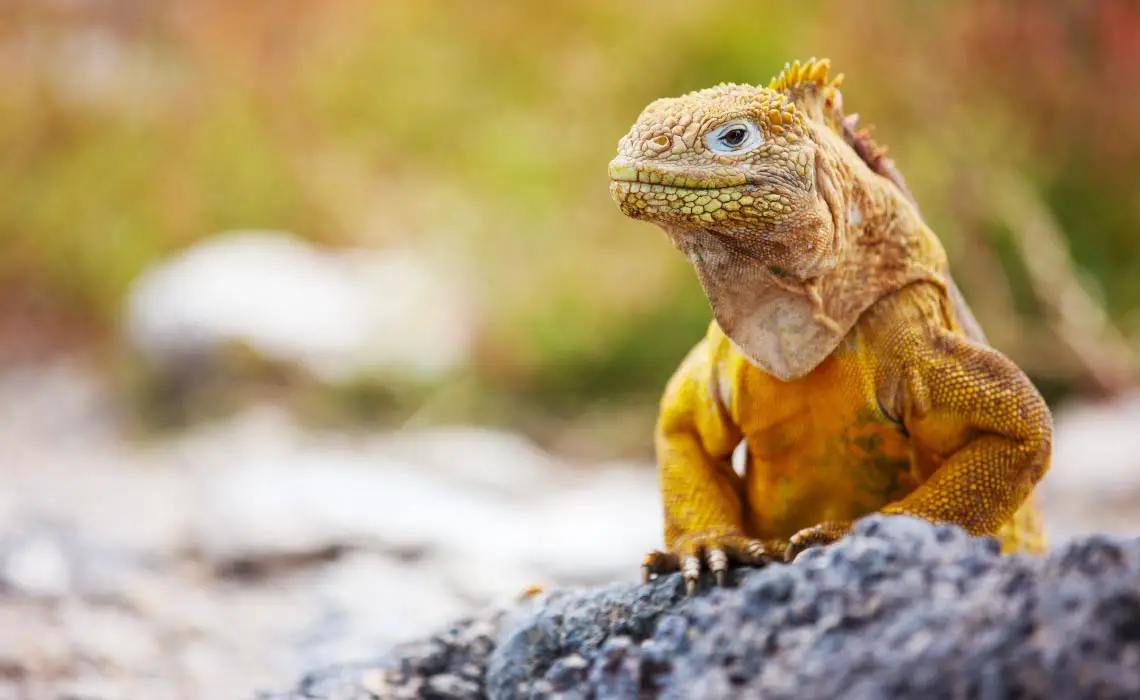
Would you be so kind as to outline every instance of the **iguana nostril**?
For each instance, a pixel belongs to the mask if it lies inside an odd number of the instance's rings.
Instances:
[[[663,150],[671,145],[672,140],[669,136],[662,134],[651,140],[651,144],[656,147],[656,150]]]

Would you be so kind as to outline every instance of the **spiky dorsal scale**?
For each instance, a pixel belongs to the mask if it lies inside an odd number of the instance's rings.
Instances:
[[[858,114],[844,116],[842,94],[839,89],[844,77],[842,73],[830,78],[830,60],[813,58],[803,63],[797,61],[786,63],[782,72],[770,81],[769,88],[783,93],[811,118],[821,122],[840,134],[872,171],[889,179],[913,202],[913,198],[902,177],[890,159],[886,157],[887,147],[876,143],[871,137],[871,125],[857,130]]]
[[[806,91],[810,89],[820,90],[828,86],[838,87],[842,81],[844,75],[840,74],[833,78],[829,78],[830,66],[830,59],[817,59],[813,57],[803,64],[798,60],[792,63],[786,63],[783,71],[769,82],[769,89],[790,93]]]
[[[817,59],[813,57],[804,63],[797,61],[786,64],[782,72],[770,81],[768,88],[783,93],[791,100],[810,118],[823,123],[838,132],[842,117],[841,102],[841,95],[838,88],[843,78],[842,74],[830,78],[830,59]]]

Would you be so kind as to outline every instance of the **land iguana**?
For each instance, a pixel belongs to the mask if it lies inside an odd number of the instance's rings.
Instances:
[[[1004,552],[1041,552],[1046,547],[1040,515],[1031,493],[1051,463],[1052,419],[1046,404],[1023,371],[989,346],[949,274],[946,254],[884,152],[843,111],[840,78],[830,79],[828,60],[789,64],[767,87],[726,84],[649,104],[623,139],[609,168],[611,194],[625,215],[658,224],[693,265],[714,314],[706,334],[667,383],[656,428],[655,443],[665,510],[664,550],[649,552],[641,567],[645,578],[680,569],[691,593],[705,568],[723,585],[728,567],[791,560],[808,547],[825,545],[845,536],[854,520],[873,512],[910,515],[999,538]],[[742,475],[734,468],[731,456],[741,446],[748,453]]]

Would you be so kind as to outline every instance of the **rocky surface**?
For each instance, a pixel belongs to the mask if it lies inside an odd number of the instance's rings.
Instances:
[[[158,441],[137,442],[119,421],[123,414],[95,372],[77,360],[57,364],[0,370],[0,699],[249,698],[260,689],[286,688],[307,670],[377,657],[397,643],[418,638],[543,581],[560,588],[626,582],[611,589],[619,602],[636,576],[636,560],[660,538],[660,508],[651,464],[623,462],[577,464],[544,451],[515,434],[475,428],[427,428],[359,434],[304,430],[280,408],[265,406]],[[1056,543],[1093,530],[1140,533],[1140,452],[1134,449],[1139,402],[1057,411],[1057,460],[1044,485],[1048,524]],[[437,687],[470,687],[487,666],[475,660],[435,681]],[[466,633],[497,641],[498,627],[485,620]],[[400,680],[365,664],[371,688]],[[582,662],[568,656],[558,678],[574,678]],[[674,604],[668,583],[654,589],[661,608]],[[451,668],[443,651],[428,666]],[[322,674],[321,688],[332,688],[336,678]]]
[[[292,692],[262,695],[262,700],[339,700],[373,698],[580,698],[643,700],[647,698],[988,698],[1140,698],[1140,541],[1094,536],[1071,542],[1045,558],[1001,557],[993,540],[967,537],[962,531],[909,519],[876,517],[861,521],[853,536],[830,548],[810,551],[792,565],[736,573],[735,587],[685,599],[678,576],[665,577],[647,586],[625,584],[590,590],[567,590],[541,595],[513,610],[471,618],[428,640],[402,645],[377,662],[312,673]]]

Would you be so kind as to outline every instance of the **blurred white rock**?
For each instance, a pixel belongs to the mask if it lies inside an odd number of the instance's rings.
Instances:
[[[437,267],[423,255],[411,250],[370,251],[321,249],[284,232],[249,230],[222,233],[186,249],[143,273],[133,284],[127,303],[127,334],[133,346],[156,365],[164,366],[188,357],[209,356],[228,345],[243,344],[268,359],[300,364],[320,380],[335,382],[376,375],[396,375],[430,382],[467,362],[473,341],[474,323],[467,294],[454,275]]]
[[[66,558],[56,542],[45,536],[31,538],[17,545],[0,557],[0,588],[18,591],[29,596],[45,598],[64,596],[68,591],[71,574]]]
[[[501,430],[467,426],[449,426],[445,427],[403,428],[372,441],[369,445],[373,458],[415,464],[446,476],[452,483],[501,495],[528,496],[548,490],[553,476],[566,471],[570,466],[539,447],[522,435]]]
[[[366,658],[376,650],[412,638],[426,630],[440,629],[471,611],[471,601],[445,579],[428,571],[416,562],[407,562],[366,552],[354,552],[297,578],[293,585],[308,598],[306,602],[313,613],[310,619],[305,620],[303,642],[299,644],[298,664],[313,663],[319,666],[343,663],[347,659]]]
[[[1053,463],[1043,483],[1051,490],[1071,497],[1080,494],[1104,497],[1140,497],[1140,394],[1133,394],[1112,402],[1071,402],[1055,412],[1055,429]]]
[[[1133,393],[1112,402],[1069,402],[1054,412],[1055,424],[1053,463],[1042,482],[1040,491],[1050,539],[1057,543],[1088,533],[1105,532],[1134,536],[1140,534],[1140,511],[1135,507],[1140,500],[1140,394]]]

